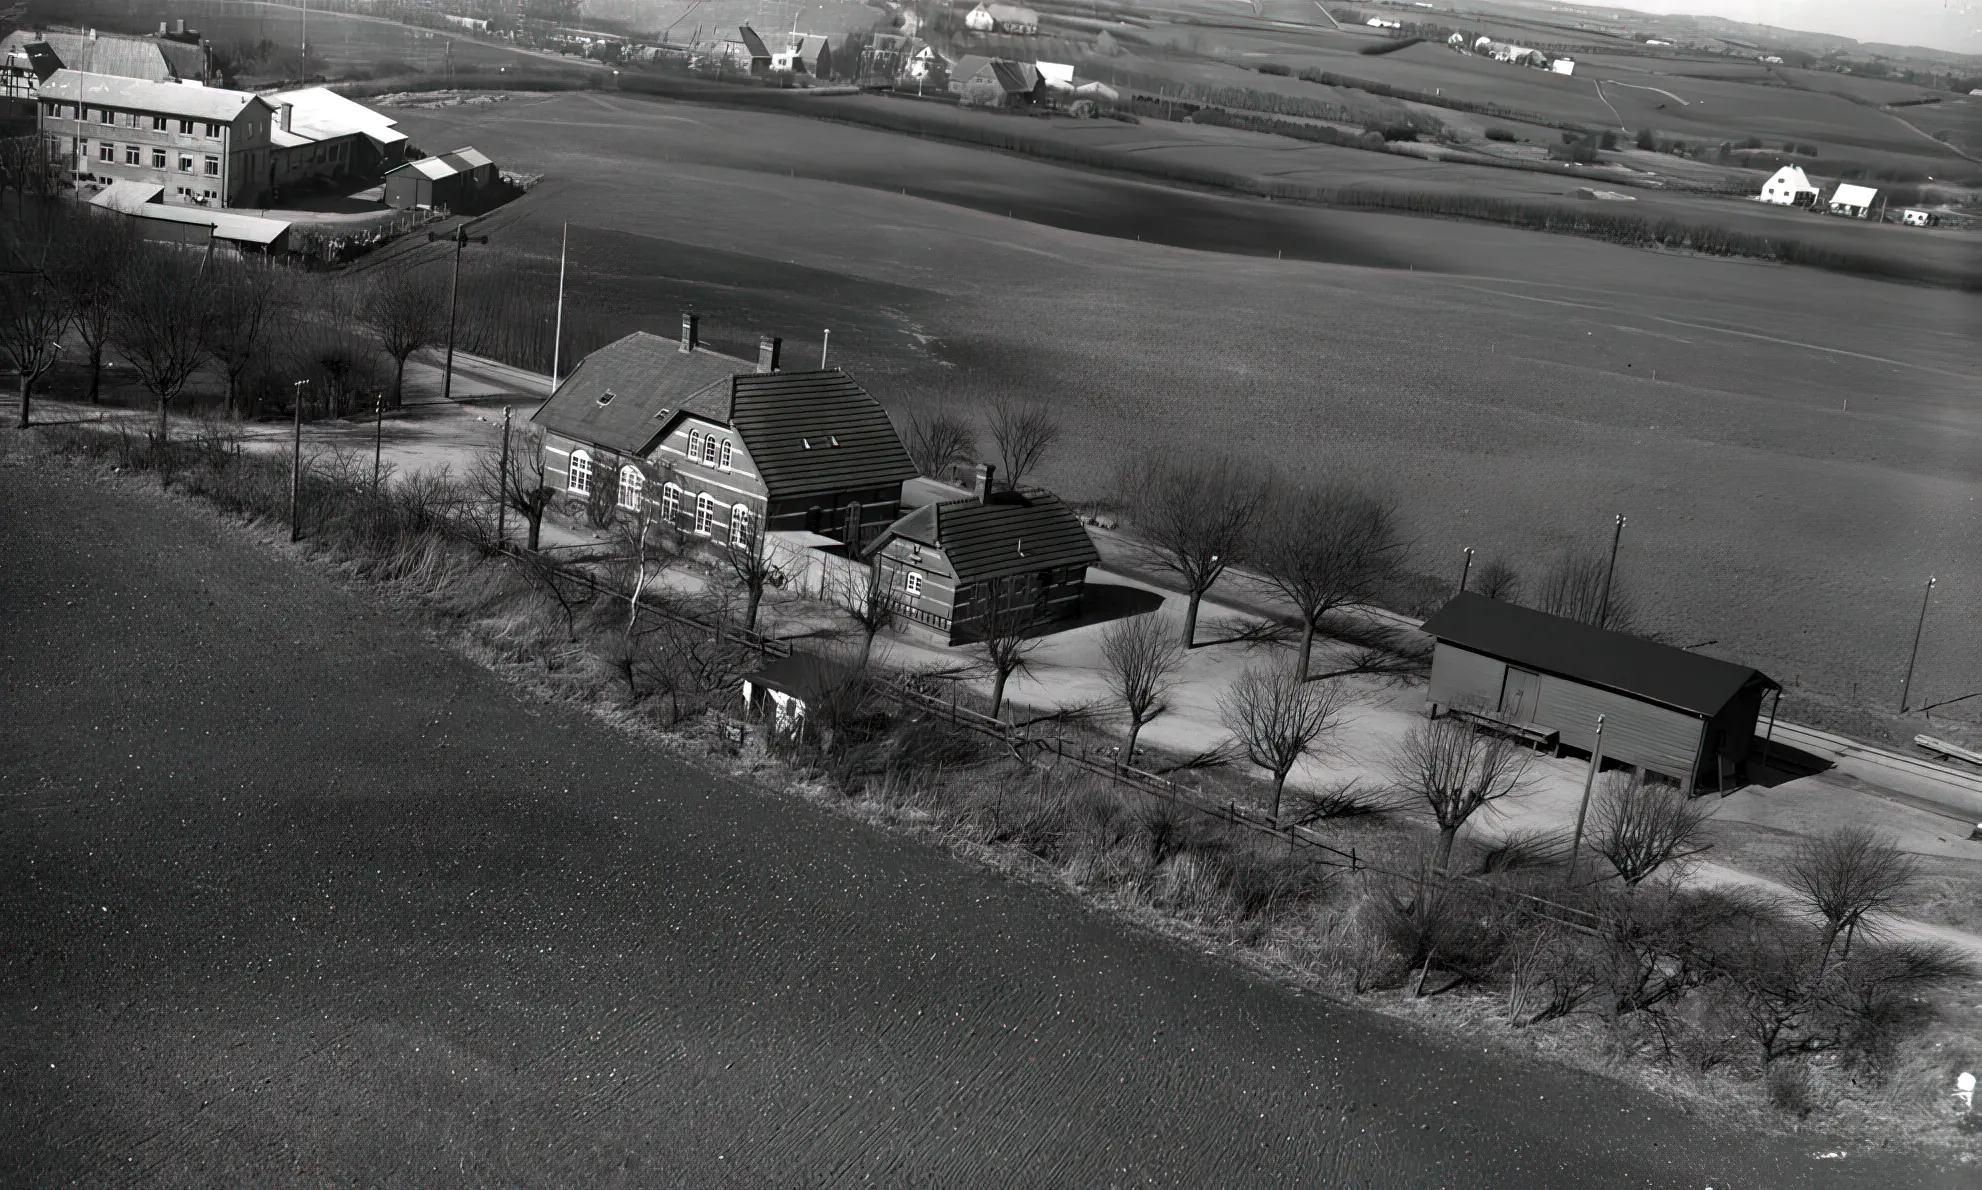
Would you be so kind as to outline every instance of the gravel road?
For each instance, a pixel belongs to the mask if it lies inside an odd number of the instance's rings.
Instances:
[[[1298,995],[920,846],[645,751],[580,714],[531,704],[367,600],[257,546],[199,511],[75,476],[0,467],[0,519],[11,539],[0,577],[0,1159],[4,1185],[189,1186],[1139,1185],[1816,1187],[1957,1186],[1968,1172],[1813,1138],[1767,1139],[1724,1128],[1607,1081],[1417,1037],[1386,1019]]]

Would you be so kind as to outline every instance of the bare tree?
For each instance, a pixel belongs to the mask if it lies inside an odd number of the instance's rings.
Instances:
[[[925,477],[940,478],[952,467],[974,461],[976,452],[976,434],[969,423],[952,415],[941,412],[915,415],[898,415],[896,421],[899,432],[919,473]]]
[[[1252,546],[1257,522],[1271,488],[1271,476],[1230,456],[1201,457],[1151,453],[1125,467],[1119,482],[1123,502],[1153,563],[1178,575],[1186,584],[1189,601],[1181,638],[1186,648],[1194,647],[1195,630],[1201,599],[1228,567],[1239,561]]]
[[[1029,574],[1005,578],[981,580],[977,585],[977,599],[983,607],[980,623],[980,636],[970,647],[993,674],[991,718],[998,718],[1002,711],[1005,692],[1009,678],[1028,669],[1031,656],[1041,642],[1031,632],[1035,622],[1035,605],[1025,587]]]
[[[1901,850],[1891,835],[1854,823],[1803,841],[1794,850],[1781,871],[1782,882],[1825,921],[1822,965],[1828,965],[1839,935],[1844,934],[1843,954],[1848,957],[1854,934],[1867,927],[1867,916],[1886,911],[1903,902],[1912,890],[1918,871],[1914,858]]]
[[[1478,810],[1527,789],[1531,753],[1523,746],[1508,737],[1475,730],[1468,721],[1450,715],[1414,724],[1388,760],[1391,775],[1403,792],[1422,799],[1433,813],[1440,830],[1437,861],[1441,869],[1447,868],[1457,832]]]
[[[1626,885],[1633,888],[1664,865],[1705,850],[1700,840],[1713,810],[1713,802],[1688,797],[1671,787],[1649,783],[1629,773],[1607,773],[1593,811],[1588,844],[1608,861]]]
[[[779,558],[770,549],[768,533],[757,523],[739,529],[733,526],[730,540],[721,551],[721,557],[735,583],[744,590],[746,597],[743,625],[747,631],[755,631],[759,612],[766,588],[782,586],[787,580],[787,573]],[[878,573],[878,568],[870,566],[870,572]]]
[[[545,434],[539,427],[526,426],[510,433],[505,470],[503,444],[497,443],[484,448],[476,460],[476,481],[483,498],[502,505],[524,517],[528,526],[527,547],[531,552],[538,551],[543,518],[557,492],[548,482]]]
[[[1535,606],[1543,612],[1594,625],[1601,619],[1605,627],[1620,631],[1631,631],[1637,620],[1636,601],[1630,592],[1613,576],[1608,595],[1608,615],[1604,614],[1606,572],[1610,569],[1607,557],[1591,552],[1564,551],[1554,558],[1540,580],[1535,595]]]
[[[53,247],[52,232],[29,263],[31,272],[0,277],[0,352],[18,372],[20,404],[19,425],[23,430],[29,426],[33,385],[54,366],[60,351],[60,337],[69,321],[70,308],[62,291],[50,274],[49,265]]]
[[[1523,585],[1521,576],[1513,566],[1501,558],[1491,557],[1480,565],[1471,580],[1470,590],[1485,597],[1511,603],[1519,601]]]
[[[1324,617],[1334,610],[1373,600],[1398,572],[1406,545],[1398,531],[1395,503],[1357,483],[1340,481],[1279,492],[1268,502],[1251,560],[1267,586],[1292,603],[1303,620],[1303,633],[1297,671],[1304,681],[1309,673],[1313,641]]]
[[[89,369],[89,402],[100,403],[105,349],[111,342],[126,270],[139,249],[139,242],[127,218],[117,217],[87,217],[73,221],[66,231],[64,249],[54,269],[55,280],[63,292],[71,314],[71,326],[82,343]]]
[[[266,355],[274,330],[287,311],[284,295],[286,273],[268,262],[237,258],[209,263],[212,307],[203,329],[203,346],[226,376],[226,409],[237,416],[245,412],[239,405],[240,382],[249,367]]]
[[[877,559],[872,559],[857,571],[844,571],[828,585],[830,598],[855,621],[864,636],[859,662],[863,667],[870,659],[875,638],[894,622],[893,593]]]
[[[404,368],[410,355],[441,340],[446,330],[446,293],[438,281],[407,268],[383,275],[373,282],[358,304],[357,315],[360,323],[378,337],[386,353],[394,361],[394,373],[388,399],[390,408],[402,406]]]
[[[1169,710],[1168,695],[1176,685],[1185,655],[1182,647],[1157,615],[1145,614],[1117,621],[1103,630],[1101,652],[1108,669],[1105,677],[1112,695],[1128,717],[1129,729],[1122,757],[1123,764],[1133,764],[1137,740],[1143,727]]]
[[[131,264],[114,320],[114,341],[158,407],[158,438],[162,444],[169,436],[168,409],[207,358],[205,345],[209,308],[209,289],[204,277],[178,259],[162,253],[148,253]]]
[[[1349,700],[1346,688],[1337,680],[1306,681],[1293,667],[1250,668],[1244,671],[1220,699],[1221,720],[1252,763],[1273,775],[1273,818],[1279,820],[1285,780],[1298,760],[1316,751],[1323,738],[1336,727]]]
[[[1056,417],[1042,404],[1001,396],[992,399],[987,406],[988,427],[1008,488],[1017,489],[1026,475],[1036,469],[1045,454],[1062,435],[1062,428]]]

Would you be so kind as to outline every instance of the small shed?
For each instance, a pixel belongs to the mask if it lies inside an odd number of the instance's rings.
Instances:
[[[1470,593],[1461,593],[1425,622],[1422,629],[1436,639],[1429,698],[1432,712],[1457,711],[1539,741],[1592,751],[1598,715],[1604,716],[1603,749],[1606,759],[1673,778],[1689,793],[1701,788],[1723,789],[1745,781],[1763,698],[1781,685],[1752,668]]]
[[[1922,209],[1908,208],[1901,211],[1901,221],[1904,225],[1924,227],[1937,225],[1940,221],[1937,213]]]
[[[849,662],[795,651],[790,656],[771,660],[742,680],[742,695],[746,713],[765,716],[779,733],[795,733],[820,700],[842,685],[857,667]]]
[[[465,147],[435,156],[407,162],[385,173],[385,200],[388,206],[401,209],[428,209],[443,207],[458,213],[474,210],[498,180],[497,168],[490,159],[471,147]]]
[[[1838,186],[1829,202],[1828,209],[1831,214],[1863,219],[1868,217],[1876,200],[1877,192],[1875,188],[1845,183]]]

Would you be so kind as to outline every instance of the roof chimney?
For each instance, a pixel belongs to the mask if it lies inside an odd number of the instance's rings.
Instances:
[[[685,312],[681,315],[680,353],[692,353],[699,345],[699,315]]]
[[[160,21],[158,29],[158,35],[162,37],[168,33],[168,22],[164,21]]]
[[[776,372],[779,368],[781,352],[781,338],[769,335],[760,337],[757,372],[762,373]]]
[[[88,29],[88,36],[91,41],[94,41],[98,39],[98,31],[93,27]]]
[[[186,32],[185,20],[181,18],[176,21],[176,33],[182,35]]]
[[[293,103],[281,103],[279,107],[279,127],[286,132],[291,131],[292,123]]]
[[[993,478],[996,470],[995,465],[988,463],[979,464],[975,487],[975,493],[980,504],[989,504],[993,486]]]

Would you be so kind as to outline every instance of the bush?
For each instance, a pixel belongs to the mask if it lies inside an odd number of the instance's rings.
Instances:
[[[1403,123],[1391,123],[1387,124],[1366,126],[1366,131],[1373,132],[1380,136],[1384,142],[1413,142],[1419,139],[1419,130],[1415,125]]]
[[[1484,131],[1485,140],[1500,142],[1516,142],[1520,139],[1513,131],[1497,126],[1489,126]]]
[[[1638,149],[1648,151],[1655,151],[1657,147],[1656,135],[1651,128],[1641,128],[1636,135],[1635,145]]]
[[[1291,75],[1291,68],[1283,64],[1273,63],[1263,63],[1256,67],[1257,72],[1266,75],[1285,77]]]

